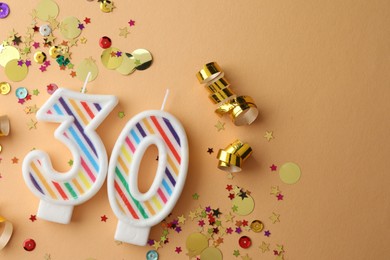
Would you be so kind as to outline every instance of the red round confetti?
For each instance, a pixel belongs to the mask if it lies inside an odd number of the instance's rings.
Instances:
[[[32,239],[26,239],[23,244],[23,248],[27,251],[31,251],[35,249],[36,245],[36,242]]]
[[[240,247],[244,248],[245,249],[250,247],[251,245],[251,240],[250,238],[246,236],[243,236],[239,238],[239,243]]]
[[[112,43],[110,38],[106,36],[104,36],[100,38],[99,43],[100,47],[104,49],[106,49],[110,47],[111,47],[111,45]]]

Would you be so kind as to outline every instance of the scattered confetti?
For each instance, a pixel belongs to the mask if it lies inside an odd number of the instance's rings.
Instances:
[[[125,113],[123,111],[119,111],[121,112],[118,112],[118,117],[122,119],[123,118],[125,117]]]
[[[135,26],[135,21],[131,19],[130,20],[128,23],[130,27]]]
[[[182,251],[181,247],[176,247],[175,252],[179,254],[182,252]]]
[[[108,219],[106,215],[102,215],[104,216],[101,216],[101,222],[107,222],[107,218]]]
[[[267,141],[271,141],[269,140],[274,139],[273,132],[274,131],[266,131],[265,136],[264,134],[264,138],[268,139],[267,140]]]
[[[32,118],[27,124],[27,125],[29,129],[29,130],[36,129],[36,127],[37,121],[34,121]]]
[[[119,36],[121,36],[125,38],[127,38],[127,35],[131,33],[128,31],[128,27],[125,27],[123,28],[118,29],[120,30]]]
[[[192,196],[192,197],[194,200],[198,200],[199,198],[199,197],[198,193],[194,193]]]
[[[271,250],[269,248],[270,244],[269,243],[265,243],[263,240],[262,243],[259,247],[261,249],[262,253],[264,253]]]
[[[240,254],[239,250],[234,250],[233,255],[237,257],[240,255]]]
[[[280,222],[279,218],[280,216],[280,215],[273,212],[271,216],[269,218],[273,223],[274,225],[276,222]]]
[[[210,155],[214,152],[213,149],[214,148],[208,148],[207,153],[211,154]]]
[[[267,230],[265,232],[264,230],[264,235],[268,237],[272,234],[269,232],[271,231]]]
[[[12,163],[13,164],[18,164],[19,159],[16,157],[14,157],[11,159]]]
[[[33,222],[37,220],[36,217],[36,215],[30,215],[29,221],[30,219],[31,221],[32,222]]]
[[[301,176],[301,171],[298,165],[294,163],[290,162],[289,162],[282,165],[279,170],[279,176],[282,181],[287,184],[294,184],[298,182]]]
[[[270,166],[271,171],[276,171],[277,170],[277,166],[273,164]]]
[[[218,132],[222,130],[225,130],[225,123],[222,123],[222,122],[218,120],[215,126],[216,127]]]

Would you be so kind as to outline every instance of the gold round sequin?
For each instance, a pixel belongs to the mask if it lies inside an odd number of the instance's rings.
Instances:
[[[16,60],[20,59],[20,54],[18,50],[15,47],[11,46],[5,46],[0,53],[0,65],[4,67],[5,67],[7,63],[11,60],[18,59]]]
[[[55,58],[57,58],[60,54],[61,56],[61,48],[57,46],[52,46],[51,48],[50,46],[49,53],[50,57]]]
[[[145,70],[151,66],[153,58],[151,54],[148,50],[144,49],[137,49],[133,51],[132,54],[135,60],[136,68],[138,70]]]
[[[188,256],[191,258],[195,256],[200,255],[203,250],[207,248],[209,243],[207,237],[204,235],[200,233],[191,233],[187,238],[186,243],[186,247],[188,252]]]
[[[136,69],[135,59],[131,54],[127,53],[123,56],[123,59],[122,64],[115,70],[117,71],[121,74],[124,75],[128,75],[134,72]]]
[[[9,83],[7,82],[1,82],[0,85],[0,94],[5,95],[9,94],[11,90],[11,87]]]
[[[100,4],[100,8],[102,12],[108,13],[113,11],[114,6],[112,2],[113,1],[107,0],[102,0]]]
[[[263,230],[264,226],[264,225],[261,221],[257,220],[255,220],[251,222],[250,226],[251,230],[257,233],[261,232]]]
[[[59,10],[58,6],[55,1],[49,0],[41,0],[37,5],[35,11],[36,11],[36,15],[39,19],[43,21],[47,21],[51,18],[55,18],[58,16]]]
[[[243,216],[249,215],[254,209],[254,201],[252,197],[250,195],[246,194],[246,197],[242,198],[238,193],[232,201],[233,206],[236,206],[237,208],[236,214]]]
[[[39,51],[35,53],[34,54],[34,61],[39,64],[43,64],[45,62],[47,57],[45,53],[40,51]]]
[[[28,67],[23,63],[22,67],[18,65],[18,60],[16,59],[13,60],[9,61],[5,67],[5,73],[10,80],[16,82],[23,81],[21,80],[25,79],[28,73]]]
[[[299,180],[301,176],[301,171],[298,165],[294,163],[290,162],[289,162],[282,165],[279,170],[279,174],[280,178],[284,183],[289,184],[294,184],[299,181]]]
[[[89,80],[88,79],[89,82],[94,80],[97,76],[99,71],[97,66],[94,60],[90,58],[86,59],[85,59],[79,63],[76,70],[77,78],[84,82],[89,72],[91,72],[91,74]]]
[[[200,259],[203,260],[222,260],[223,258],[222,252],[217,248],[215,247],[207,247],[200,255]]]
[[[79,27],[80,21],[75,17],[71,16],[64,19],[62,21],[60,25],[60,31],[63,37],[67,39],[73,39],[77,37],[81,34],[82,30]]]
[[[123,60],[123,53],[118,49],[114,47],[113,47],[106,49],[102,52],[101,59],[103,65],[108,69],[116,69],[122,64]]]

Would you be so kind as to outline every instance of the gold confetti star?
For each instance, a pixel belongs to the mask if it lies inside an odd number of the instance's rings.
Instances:
[[[75,46],[77,46],[78,39],[74,38],[75,39],[70,39],[69,42],[70,47]]]
[[[233,179],[234,177],[233,173],[229,172],[227,175],[228,180],[229,179]]]
[[[30,114],[31,112],[31,111],[30,107],[26,107],[24,110],[24,111],[26,114]]]
[[[276,250],[278,253],[279,254],[283,253],[284,251],[283,245],[278,245],[277,243],[276,248]]]
[[[50,16],[48,20],[49,23],[52,30],[54,30],[58,28],[59,24],[59,22],[54,18],[56,17],[52,17]]]
[[[27,123],[27,127],[28,125],[29,130],[33,129],[37,129],[36,128],[37,121],[34,121],[32,118],[31,121]]]
[[[266,131],[265,136],[264,134],[264,138],[268,139],[267,140],[267,141],[271,141],[269,140],[274,139],[273,132],[274,131]]]
[[[44,257],[44,260],[51,260],[51,258],[50,254],[46,253]]]
[[[252,259],[247,253],[245,256],[241,256],[241,259],[244,260],[252,260]]]
[[[222,123],[222,122],[218,120],[218,121],[215,126],[216,127],[218,132],[222,130],[225,130],[224,125],[225,127],[225,123]]]
[[[81,44],[86,44],[87,42],[87,38],[83,37],[80,39]]]
[[[275,195],[275,196],[279,194],[280,192],[280,191],[278,186],[272,186],[271,189],[271,193],[269,194],[274,195]]]
[[[234,216],[234,214],[233,216],[231,212],[230,211],[228,215],[225,215],[225,218],[226,222],[233,222]]]
[[[280,222],[279,218],[280,216],[280,214],[277,214],[273,212],[271,216],[269,218],[273,223],[274,225],[276,222]]]
[[[241,191],[240,186],[239,188],[236,184],[233,189],[234,194],[236,194],[236,195],[240,193]]]
[[[186,220],[187,219],[183,216],[185,215],[182,215],[178,217],[178,223],[184,224]]]
[[[54,43],[54,42],[56,38],[53,34],[51,34],[47,37],[47,41],[52,42],[50,43]]]
[[[33,20],[35,20],[37,17],[37,11],[34,9],[33,9],[31,14],[30,14]]]
[[[265,243],[263,240],[262,243],[259,247],[262,251],[262,253],[264,253],[270,250],[269,248],[270,244],[269,243]]]
[[[195,212],[191,211],[190,210],[189,217],[192,221],[193,220],[197,217],[197,214]]]
[[[152,246],[156,249],[154,250],[158,250],[161,246],[161,245],[160,241],[157,241],[155,240]]]
[[[124,36],[122,37],[127,38],[127,35],[131,33],[128,31],[128,27],[125,27],[123,28],[118,29],[120,30],[119,36]]]

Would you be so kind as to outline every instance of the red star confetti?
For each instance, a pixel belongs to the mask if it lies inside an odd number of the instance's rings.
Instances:
[[[73,79],[76,75],[76,72],[75,71],[71,71],[70,75]]]
[[[37,220],[36,217],[36,215],[30,215],[29,221],[30,219],[31,221],[32,222],[33,222]]]
[[[277,170],[277,166],[273,164],[270,166],[271,171],[276,171]]]
[[[101,222],[106,222],[108,218],[106,217],[108,216],[104,215],[102,216],[101,217]]]
[[[16,157],[14,157],[11,159],[12,163],[13,164],[18,164],[19,159]]]
[[[84,20],[85,24],[87,24],[91,23],[91,18],[86,17]]]
[[[128,23],[130,27],[135,26],[135,21],[131,19],[130,20]]]
[[[182,252],[182,251],[181,247],[176,247],[175,252],[179,254]]]
[[[280,193],[276,196],[278,201],[283,200],[284,196],[285,195],[283,195]]]

